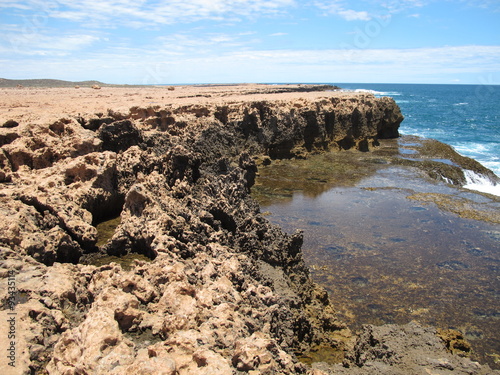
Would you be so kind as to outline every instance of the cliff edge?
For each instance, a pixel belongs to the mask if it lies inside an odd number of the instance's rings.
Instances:
[[[0,200],[3,221],[0,226],[1,319],[7,321],[10,313],[15,313],[14,360],[18,373],[78,374],[163,374],[304,373],[317,371],[298,361],[296,355],[317,347],[327,347],[341,361],[345,350],[362,350],[343,322],[339,321],[325,291],[311,281],[301,255],[302,233],[288,235],[265,220],[249,193],[260,163],[277,158],[306,157],[308,153],[355,148],[365,152],[376,145],[379,138],[396,137],[402,116],[394,100],[370,95],[327,92],[266,93],[267,86],[235,88],[195,88],[191,96],[179,89],[152,88],[125,95],[127,89],[102,88],[98,95],[89,91],[96,105],[80,94],[62,112],[29,113],[30,102],[42,103],[31,90],[21,89],[32,102],[18,100],[18,110],[1,112],[3,126],[0,130]],[[98,223],[120,216],[120,221],[106,240],[99,242]],[[105,261],[109,256],[132,259],[127,265]],[[127,112],[123,110],[124,100],[136,96]],[[7,337],[13,326],[2,326],[1,337]],[[76,94],[53,89],[53,96]],[[121,98],[121,106],[114,110],[110,105]]]

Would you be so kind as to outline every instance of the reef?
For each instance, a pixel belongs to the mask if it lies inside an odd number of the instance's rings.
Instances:
[[[256,86],[234,99],[227,91],[209,94],[213,88],[193,88],[204,94],[188,94],[177,88],[171,102],[165,88],[148,88],[161,103],[132,105],[128,111],[75,112],[48,121],[45,115],[36,120],[20,114],[0,121],[10,125],[0,128],[0,208],[3,219],[0,228],[1,321],[7,321],[9,312],[16,313],[15,341],[15,362],[18,373],[83,374],[223,374],[246,373],[276,374],[323,373],[298,360],[299,356],[316,347],[328,348],[344,366],[372,372],[359,353],[366,352],[371,361],[389,357],[372,344],[363,346],[359,340],[377,341],[365,333],[357,338],[337,316],[325,290],[312,282],[301,255],[302,233],[287,234],[267,221],[249,194],[260,165],[282,158],[300,158],[330,149],[369,151],[382,138],[396,137],[403,117],[393,99],[331,91],[308,91],[302,86],[294,90]],[[447,353],[443,339],[439,362],[419,363],[423,369],[466,360]],[[100,223],[120,216],[107,239],[99,238],[97,227]],[[130,257],[126,267],[116,262],[102,262],[107,257]],[[104,88],[98,93],[101,102],[118,89]],[[485,367],[466,364],[469,373],[485,373]],[[0,334],[3,340],[9,333],[2,323]],[[6,286],[10,279],[16,289],[10,293]],[[392,367],[398,367],[398,360],[384,361]]]

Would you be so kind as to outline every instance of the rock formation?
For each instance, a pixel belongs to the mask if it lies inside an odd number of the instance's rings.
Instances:
[[[319,345],[342,351],[354,345],[352,334],[338,319],[325,291],[311,282],[301,256],[302,233],[289,235],[272,225],[260,214],[258,206],[249,194],[262,156],[274,158],[305,157],[309,152],[355,148],[364,152],[377,145],[377,138],[397,136],[402,115],[392,99],[360,94],[283,100],[278,97],[268,100],[138,106],[123,114],[114,111],[92,116],[69,116],[50,123],[35,124],[21,121],[15,128],[1,127],[0,171],[2,220],[0,235],[2,322],[8,319],[10,295],[5,287],[10,275],[15,274],[16,302],[16,369],[21,373],[82,374],[231,374],[239,372],[296,374],[312,371],[294,355]],[[96,266],[95,259],[105,255],[121,256],[132,253],[141,254],[152,261],[136,260],[128,270],[115,263]],[[121,221],[112,237],[98,248],[96,223],[120,215]],[[1,325],[1,339],[9,334]]]

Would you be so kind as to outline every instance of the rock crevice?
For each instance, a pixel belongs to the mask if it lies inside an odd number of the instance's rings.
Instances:
[[[0,128],[3,141],[0,162],[2,216],[6,218],[0,227],[2,276],[15,269],[19,290],[28,297],[16,306],[24,332],[22,368],[36,373],[45,368],[51,374],[85,373],[104,374],[160,373],[173,374],[232,374],[238,371],[268,373],[305,373],[310,370],[293,355],[319,345],[344,350],[354,343],[350,331],[339,321],[325,291],[312,282],[301,256],[302,233],[287,234],[264,219],[250,193],[261,159],[304,157],[309,153],[355,148],[364,152],[377,145],[377,138],[396,137],[403,117],[393,100],[364,94],[311,99],[242,101],[219,103],[133,107],[127,115],[108,110],[108,116],[66,118],[48,125],[21,123],[15,128]],[[154,261],[136,260],[129,271],[116,264],[94,266],[87,261],[97,254],[119,256],[129,253],[141,253]],[[95,224],[120,212],[121,221],[111,239],[98,248]],[[9,297],[2,287],[1,298],[5,304]]]

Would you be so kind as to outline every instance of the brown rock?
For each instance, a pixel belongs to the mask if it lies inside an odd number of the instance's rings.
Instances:
[[[47,371],[52,374],[84,373],[95,374],[232,374],[239,371],[267,374],[307,373],[307,367],[296,360],[295,353],[320,345],[342,350],[352,335],[338,320],[326,293],[312,283],[301,255],[302,234],[288,235],[267,221],[249,194],[257,169],[253,156],[266,160],[287,157],[302,157],[325,150],[355,148],[365,151],[376,146],[378,138],[396,136],[402,115],[392,99],[376,99],[373,95],[308,91],[311,87],[276,87],[252,85],[230,87],[158,89],[106,89],[107,98],[79,91],[79,97],[64,108],[33,103],[29,111],[20,106],[8,116],[20,124],[14,130],[0,129],[1,204],[0,249],[1,298],[7,300],[6,286],[10,269],[18,270],[17,285],[24,298],[17,308],[23,323],[22,371]],[[346,365],[368,368],[370,364],[398,368],[402,345],[393,347],[386,337],[397,337],[396,328],[388,333],[374,328],[362,335]],[[55,90],[50,94],[44,91],[30,96],[20,88],[16,100],[58,103],[59,98],[77,98],[75,90]],[[111,238],[97,249],[97,223],[117,215],[122,219]],[[103,266],[79,264],[92,257],[132,255],[140,254],[142,259],[123,264],[123,257]],[[369,337],[388,343],[388,347],[369,344]],[[453,357],[439,356],[441,369]],[[433,348],[443,344],[434,335]],[[415,367],[438,366],[434,361]],[[150,101],[167,104],[151,107]],[[1,100],[13,103],[9,95]]]
[[[123,337],[118,324],[114,317],[114,313],[112,309],[102,308],[94,308],[89,311],[87,317],[79,327],[65,332],[55,346],[53,356],[50,362],[47,366],[47,370],[52,373],[82,372],[103,374],[112,370],[118,366],[122,366],[132,364],[134,357],[134,344],[130,341]]]

